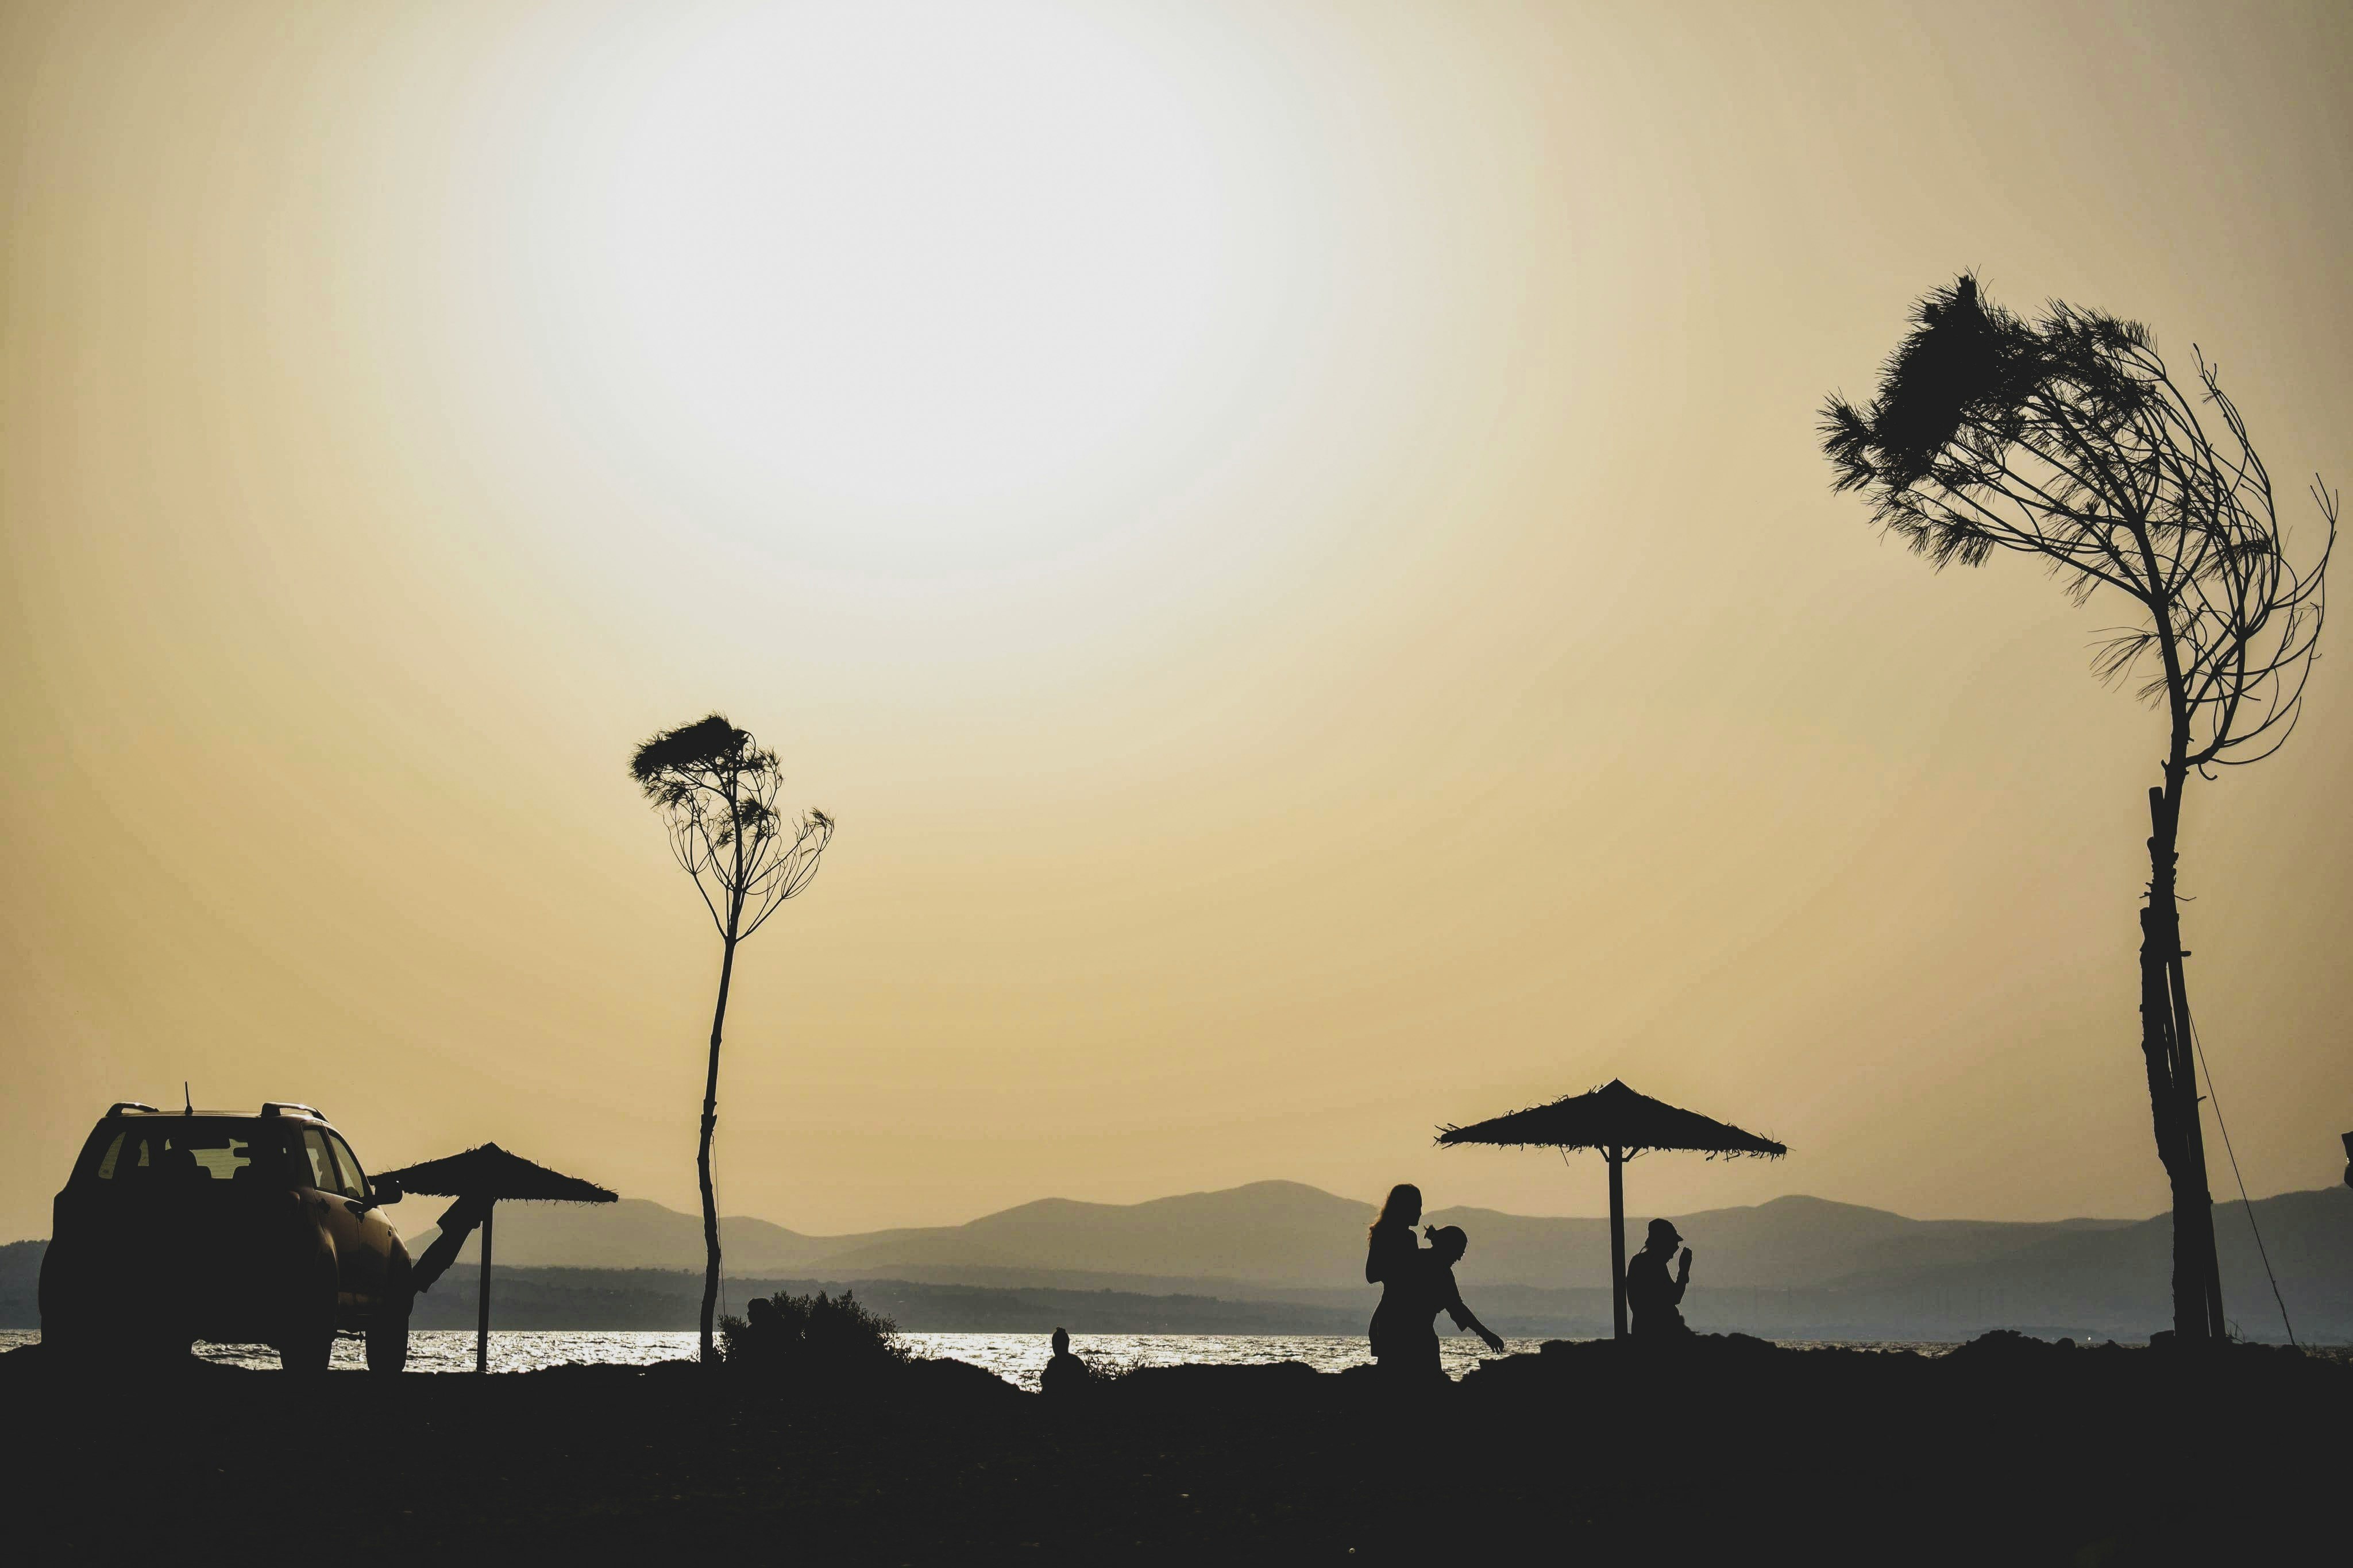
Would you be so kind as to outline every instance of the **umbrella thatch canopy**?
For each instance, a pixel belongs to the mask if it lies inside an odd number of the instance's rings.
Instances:
[[[403,1193],[456,1196],[459,1200],[438,1218],[438,1236],[411,1270],[411,1285],[418,1293],[430,1289],[455,1259],[469,1235],[479,1226],[482,1234],[478,1314],[477,1371],[486,1372],[494,1209],[497,1201],[617,1202],[617,1194],[591,1183],[558,1173],[501,1149],[493,1142],[458,1154],[402,1168],[377,1178],[396,1182]]]
[[[1614,1332],[1620,1339],[1627,1334],[1622,1165],[1635,1153],[1652,1151],[1694,1151],[1715,1156],[1780,1157],[1788,1152],[1783,1144],[1641,1094],[1616,1079],[1599,1089],[1463,1127],[1441,1127],[1437,1141],[1442,1147],[1470,1144],[1599,1150],[1608,1163],[1611,1221]]]
[[[1483,1144],[1606,1150],[1614,1146],[1629,1153],[1651,1150],[1695,1151],[1715,1155],[1779,1157],[1788,1153],[1785,1145],[1641,1094],[1616,1079],[1599,1089],[1464,1127],[1443,1127],[1437,1141],[1440,1145]]]
[[[506,1151],[493,1142],[452,1156],[415,1164],[388,1173],[405,1192],[492,1200],[613,1203],[617,1194],[594,1184],[554,1171]]]

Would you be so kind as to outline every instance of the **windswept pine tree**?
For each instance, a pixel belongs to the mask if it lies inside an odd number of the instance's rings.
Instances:
[[[1980,565],[2000,550],[2041,556],[2079,605],[2098,596],[2131,611],[2131,621],[2102,644],[2094,668],[2164,712],[2168,745],[2150,791],[2149,883],[2141,921],[2141,1042],[2158,1150],[2174,1196],[2174,1331],[2182,1342],[2225,1335],[2196,1082],[2197,1048],[2186,984],[2177,889],[2177,848],[2187,783],[2273,755],[2295,728],[2321,626],[2339,500],[2316,479],[2310,489],[2323,532],[2305,566],[2293,564],[2267,471],[2213,365],[2198,353],[2194,387],[2179,384],[2144,325],[2059,301],[2031,322],[1991,304],[1966,274],[1921,300],[1867,407],[1833,395],[1821,412],[1822,440],[1840,491],[1862,492],[1877,524],[1936,565]]]

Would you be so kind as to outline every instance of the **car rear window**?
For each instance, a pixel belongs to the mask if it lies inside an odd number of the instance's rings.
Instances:
[[[207,1184],[266,1179],[269,1172],[253,1174],[267,1164],[276,1143],[248,1122],[207,1119],[132,1123],[109,1136],[90,1173],[96,1180],[111,1183],[170,1180]]]

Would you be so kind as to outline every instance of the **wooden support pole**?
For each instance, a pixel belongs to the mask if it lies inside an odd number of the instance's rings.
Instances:
[[[478,1300],[477,1373],[487,1373],[487,1343],[491,1309],[493,1225],[495,1207],[493,1203],[486,1205],[480,1230],[481,1237],[480,1276]]]
[[[2174,1020],[2179,1080],[2183,1085],[2185,1155],[2190,1169],[2196,1173],[2199,1193],[2208,1194],[2206,1156],[2202,1137],[2201,1097],[2197,1092],[2196,1041],[2187,998],[2183,961],[2187,954],[2179,950],[2178,942],[2168,962],[2169,996]],[[2227,1341],[2229,1330],[2222,1308],[2210,1194],[2191,1214],[2192,1226],[2200,1235],[2199,1248],[2207,1266],[2202,1269],[2209,1338],[2217,1343]]]
[[[1608,1166],[1610,1218],[1611,1277],[1614,1339],[1624,1340],[1628,1335],[1628,1308],[1625,1281],[1626,1269],[1622,1173],[1623,1152],[1614,1144],[1603,1150]]]

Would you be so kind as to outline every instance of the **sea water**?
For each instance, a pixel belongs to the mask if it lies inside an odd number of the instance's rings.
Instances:
[[[1072,1336],[1072,1350],[1089,1363],[1106,1371],[1190,1363],[1244,1364],[1298,1361],[1326,1373],[1369,1362],[1368,1342],[1362,1336],[1308,1335],[1100,1334]],[[510,1331],[489,1335],[488,1367],[497,1373],[533,1371],[567,1363],[646,1364],[696,1357],[698,1336],[692,1331]],[[1034,1333],[906,1332],[900,1339],[917,1356],[962,1360],[985,1368],[1019,1387],[1033,1389],[1051,1352],[1047,1335]],[[407,1369],[414,1372],[471,1372],[475,1365],[476,1336],[471,1331],[417,1330],[411,1332]],[[275,1368],[278,1355],[266,1345],[200,1342],[195,1353],[217,1363],[251,1368]],[[1440,1361],[1449,1375],[1458,1377],[1491,1354],[1471,1335],[1440,1337]],[[364,1347],[355,1340],[339,1339],[331,1363],[333,1370],[364,1370]],[[0,1352],[38,1341],[37,1331],[0,1331]],[[1949,1344],[1873,1344],[1855,1348],[1941,1352]],[[1541,1340],[1506,1340],[1508,1353],[1535,1353]]]

